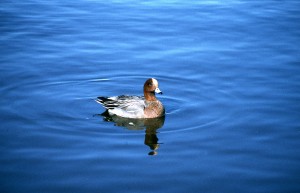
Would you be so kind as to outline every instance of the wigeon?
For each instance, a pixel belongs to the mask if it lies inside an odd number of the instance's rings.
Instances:
[[[154,118],[161,117],[165,115],[165,111],[164,107],[160,101],[156,99],[155,93],[162,94],[162,93],[158,87],[158,82],[155,78],[150,78],[145,82],[143,90],[144,92],[144,96],[129,96],[125,95],[109,97],[101,97],[101,96],[96,99],[96,102],[102,104],[104,108],[106,108],[109,115],[116,115],[121,117],[130,118]]]

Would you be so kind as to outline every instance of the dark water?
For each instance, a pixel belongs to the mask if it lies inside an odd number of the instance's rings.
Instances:
[[[6,193],[39,192],[201,192],[262,192],[300,192],[300,22],[300,1],[293,0],[281,1],[245,1],[241,0],[215,1],[137,1],[133,0],[117,1],[86,0],[70,1],[17,1],[3,0],[0,7],[0,86],[1,97],[0,114],[1,119],[0,134],[0,192]],[[159,97],[167,109],[166,119],[140,122],[121,120],[105,120],[100,114],[104,109],[92,100],[99,95],[110,96],[124,94],[141,95],[143,82],[150,77],[158,78],[163,95]]]

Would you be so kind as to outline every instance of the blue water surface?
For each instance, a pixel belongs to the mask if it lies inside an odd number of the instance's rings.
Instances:
[[[138,1],[134,0],[109,0],[46,1],[28,0],[21,1],[5,0],[0,5],[0,91],[1,95],[0,106],[0,193],[51,192],[163,192],[222,192],[265,193],[300,192],[300,50],[300,1],[294,0],[279,1],[271,0],[224,0],[185,1],[171,0]],[[158,97],[166,107],[166,116],[162,119],[146,121],[111,120],[100,115],[105,109],[93,100],[98,96],[112,96],[124,94],[142,95],[143,82],[150,77],[155,77],[164,95]]]

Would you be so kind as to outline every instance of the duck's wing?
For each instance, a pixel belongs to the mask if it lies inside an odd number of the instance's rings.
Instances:
[[[145,102],[144,97],[136,96],[132,96],[120,95],[122,96],[106,97],[98,97],[95,101],[103,105],[103,107],[107,109],[110,114],[114,114],[122,117],[135,118],[143,118],[144,114],[144,109],[146,105]]]

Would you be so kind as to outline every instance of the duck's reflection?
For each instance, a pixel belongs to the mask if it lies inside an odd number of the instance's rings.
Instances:
[[[159,147],[158,139],[157,134],[157,129],[161,128],[164,125],[165,117],[146,119],[137,119],[125,118],[113,115],[114,116],[111,116],[106,112],[100,115],[103,116],[104,120],[110,122],[114,122],[116,126],[125,127],[129,129],[130,130],[144,130],[145,128],[145,135],[144,144],[150,147],[151,151],[147,154],[151,155],[155,155],[157,154],[157,150]]]

